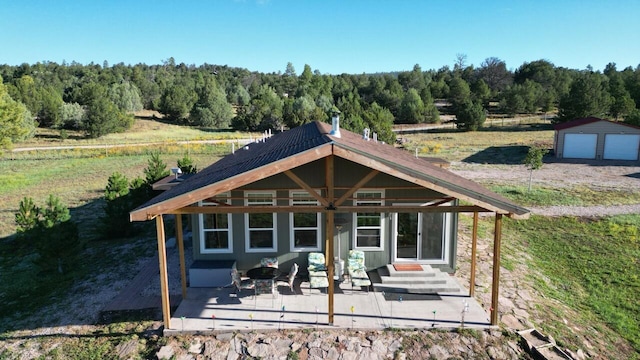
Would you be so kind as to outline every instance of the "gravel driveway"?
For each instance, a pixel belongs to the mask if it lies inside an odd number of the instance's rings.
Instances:
[[[596,191],[609,191],[614,190],[635,192],[640,190],[640,162],[574,161],[546,162],[541,169],[534,171],[532,185],[536,186],[554,188],[571,188],[577,186],[584,186]],[[529,178],[529,170],[523,165],[488,165],[471,163],[453,162],[450,169],[457,174],[484,184],[493,183],[516,185],[528,184]],[[572,215],[577,216],[601,216],[634,213],[640,213],[640,203],[630,205],[604,206],[563,206],[541,207],[529,207],[533,214],[552,216]]]

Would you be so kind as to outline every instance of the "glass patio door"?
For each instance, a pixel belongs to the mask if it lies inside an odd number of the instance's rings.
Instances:
[[[445,213],[394,213],[395,231],[395,248],[394,261],[406,262],[441,263],[445,261],[448,244],[448,232],[449,216]]]
[[[397,213],[396,218],[397,233],[396,240],[396,258],[399,260],[418,260],[419,233],[418,230],[419,217],[417,213]]]

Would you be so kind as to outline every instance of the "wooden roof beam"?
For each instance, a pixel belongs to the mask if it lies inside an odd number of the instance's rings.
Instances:
[[[334,205],[339,206],[352,195],[358,190],[375,177],[379,172],[379,171],[374,169],[370,172],[357,183],[337,200],[336,201]]]
[[[447,197],[439,201],[432,203],[431,203],[426,206],[439,206],[450,202],[455,200],[455,198],[453,197]]]
[[[167,212],[167,214],[199,214],[254,213],[326,213],[330,211],[335,211],[341,213],[349,212],[354,213],[360,212],[385,213],[407,213],[412,212],[435,213],[468,213],[479,212],[486,213],[495,211],[472,205],[452,206],[349,206],[343,206],[332,209],[320,206],[236,206],[232,205],[223,207],[213,206],[189,206]]]
[[[319,201],[321,205],[325,207],[329,206],[329,202],[319,194],[309,185],[301,179],[290,170],[287,170],[283,173],[303,189],[307,191],[312,197]]]

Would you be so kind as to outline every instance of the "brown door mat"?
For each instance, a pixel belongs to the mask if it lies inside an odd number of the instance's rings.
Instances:
[[[396,271],[423,271],[422,265],[418,264],[393,264],[394,267]]]

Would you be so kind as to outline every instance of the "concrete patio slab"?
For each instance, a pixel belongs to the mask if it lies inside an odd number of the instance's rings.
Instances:
[[[292,329],[354,329],[369,330],[391,328],[417,329],[430,328],[444,328],[449,329],[462,326],[462,315],[464,309],[464,326],[472,328],[486,328],[491,327],[488,314],[475,299],[462,295],[443,294],[433,295],[368,292],[356,288],[352,290],[349,284],[337,284],[334,297],[334,324],[328,324],[328,295],[315,289],[309,289],[309,282],[303,282],[296,289],[296,294],[291,293],[288,287],[280,286],[276,295],[264,294],[254,296],[250,290],[246,290],[236,295],[232,288],[189,288],[187,298],[182,301],[172,315],[170,328],[164,330],[165,335],[185,333],[213,333],[217,332]]]

